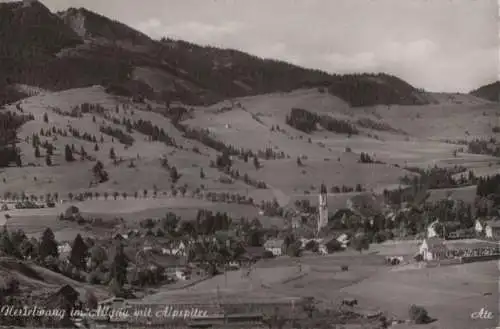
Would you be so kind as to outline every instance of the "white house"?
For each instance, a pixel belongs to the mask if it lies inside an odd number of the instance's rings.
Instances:
[[[186,244],[182,241],[178,242],[173,242],[171,246],[166,248],[162,248],[162,254],[166,255],[181,256],[186,256]]]
[[[500,220],[496,221],[489,221],[485,223],[484,228],[485,234],[487,238],[491,238],[500,239]]]
[[[184,266],[178,265],[174,265],[165,267],[164,272],[166,276],[175,278],[177,280],[189,280],[190,278],[188,271]]]
[[[420,246],[419,251],[425,261],[429,261],[443,259],[446,257],[447,249],[446,245],[445,245],[443,240],[437,237],[432,237],[424,239],[424,240]]]
[[[284,240],[282,239],[274,239],[270,240],[267,240],[264,244],[264,248],[269,251],[275,256],[281,256],[283,252],[282,249],[284,242]]]
[[[438,235],[436,231],[436,225],[440,222],[437,220],[433,222],[427,227],[427,238],[437,237]]]
[[[322,255],[326,255],[328,254],[328,250],[325,244],[321,243],[323,244],[320,244],[318,249],[318,253]]]
[[[336,240],[341,244],[343,248],[346,248],[349,242],[349,237],[346,233],[342,233]]]
[[[478,219],[476,219],[474,227],[476,233],[478,234],[483,233],[483,232],[485,229],[486,223]]]

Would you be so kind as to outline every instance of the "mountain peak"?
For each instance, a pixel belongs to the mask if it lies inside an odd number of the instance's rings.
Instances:
[[[119,42],[128,43],[134,45],[151,45],[153,41],[146,35],[122,23],[94,12],[82,7],[78,8],[71,7],[64,11],[58,13],[59,17],[75,31],[79,35],[85,38],[105,40],[111,42]]]

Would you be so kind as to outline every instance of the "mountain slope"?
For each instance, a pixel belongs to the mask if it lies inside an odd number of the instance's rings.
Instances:
[[[24,62],[31,60],[37,60],[51,56],[62,48],[74,46],[83,42],[68,26],[39,2],[35,1],[30,3],[28,2],[0,3],[0,55],[2,59],[1,65],[3,69],[7,68],[13,61]]]
[[[469,93],[471,94],[477,97],[478,97],[492,101],[496,102],[500,102],[500,81],[499,81],[486,85],[482,86],[479,88]]]
[[[72,8],[54,15],[37,1],[3,4],[0,8],[1,31],[17,31],[13,33],[0,33],[3,60],[0,66],[1,80],[38,86],[51,90],[60,90],[83,87],[99,84],[110,87],[110,91],[128,96],[140,95],[159,100],[180,101],[190,104],[211,103],[230,97],[236,97],[281,91],[289,91],[302,87],[321,87],[355,106],[368,106],[378,104],[426,104],[428,100],[414,88],[398,78],[382,74],[334,75],[316,70],[302,68],[280,61],[262,59],[239,51],[199,46],[185,42],[166,39],[155,41],[143,34],[123,24],[82,8]],[[160,85],[166,79],[149,79],[147,72],[155,76],[167,77],[167,86]],[[140,74],[134,74],[139,69]]]

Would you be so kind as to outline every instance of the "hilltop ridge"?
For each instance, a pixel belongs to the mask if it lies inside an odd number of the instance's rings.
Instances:
[[[492,101],[496,102],[500,102],[500,81],[497,81],[480,87],[470,92],[471,95]]]

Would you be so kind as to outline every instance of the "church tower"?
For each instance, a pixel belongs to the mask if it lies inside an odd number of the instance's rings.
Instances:
[[[321,184],[320,192],[319,197],[319,211],[318,228],[318,232],[319,234],[320,230],[328,224],[328,216],[327,195],[327,190],[325,185]]]

